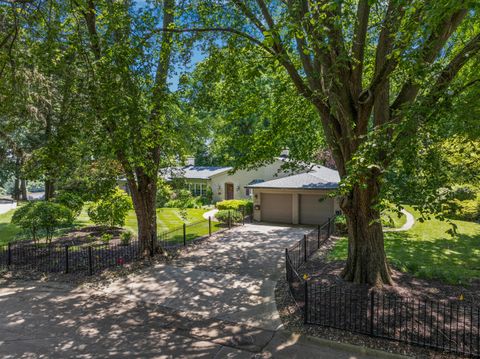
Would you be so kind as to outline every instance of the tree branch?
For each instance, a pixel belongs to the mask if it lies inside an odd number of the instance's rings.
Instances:
[[[256,38],[246,33],[233,28],[227,27],[207,27],[205,28],[158,28],[154,31],[159,32],[171,32],[175,33],[198,32],[219,32],[230,33],[235,34],[248,40],[261,48],[270,54],[274,56],[276,55],[274,51],[270,48],[266,46],[263,42]]]
[[[474,58],[478,60],[478,53],[480,53],[480,33],[479,33],[469,41],[467,43],[440,73],[435,83],[431,89],[427,98],[429,103],[434,103],[444,92],[465,64],[470,60]],[[477,81],[472,81],[469,85]]]
[[[363,66],[365,45],[370,9],[369,0],[360,0],[357,9],[357,17],[356,24],[352,46],[353,67],[351,77],[352,75],[352,90],[353,98],[357,100],[362,88],[362,82]]]
[[[460,9],[443,21],[441,23],[430,35],[424,44],[424,45],[420,51],[420,58],[425,65],[430,65],[435,59],[447,41],[460,24],[467,13],[467,9]],[[397,97],[390,108],[392,112],[397,110],[406,103],[410,103],[415,99],[418,94],[420,87],[414,80],[409,78],[402,87]]]

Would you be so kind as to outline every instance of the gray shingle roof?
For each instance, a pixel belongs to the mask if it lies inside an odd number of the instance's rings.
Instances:
[[[167,176],[167,179],[171,179],[173,177],[178,177],[188,179],[210,179],[212,176],[226,172],[232,169],[232,167],[225,167],[203,166],[184,166],[186,167],[175,169],[173,173]]]
[[[337,189],[340,179],[338,171],[322,166],[315,166],[311,171],[290,176],[272,180],[247,186],[248,188],[295,189]]]

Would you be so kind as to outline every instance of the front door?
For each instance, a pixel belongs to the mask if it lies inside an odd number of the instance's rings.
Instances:
[[[228,200],[234,199],[234,187],[232,183],[225,183],[225,199]]]

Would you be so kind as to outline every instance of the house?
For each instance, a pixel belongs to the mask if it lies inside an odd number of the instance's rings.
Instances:
[[[277,178],[281,178],[287,176],[292,173],[281,170],[282,166],[287,158],[285,155],[277,158],[271,163],[252,170],[239,170],[232,173],[233,167],[227,167],[196,166],[193,159],[189,158],[186,166],[176,171],[176,175],[169,175],[167,180],[171,179],[175,177],[185,179],[188,189],[196,196],[205,196],[209,187],[211,189],[213,202],[232,199],[247,199],[251,198],[251,189],[247,186]]]
[[[337,189],[340,178],[338,172],[323,166],[315,166],[310,171],[246,186],[253,191],[254,211],[254,220],[259,221],[278,223],[299,224],[324,224],[329,218],[340,212],[339,203],[339,198],[334,198],[329,196],[333,191]]]

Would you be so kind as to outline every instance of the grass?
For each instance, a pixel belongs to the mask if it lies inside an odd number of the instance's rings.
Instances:
[[[15,225],[10,223],[12,217],[15,210],[13,209],[5,213],[0,214],[0,246],[6,244],[15,239],[16,235],[21,232],[21,229]]]
[[[190,224],[202,221],[204,223],[187,227],[187,240],[189,240],[208,234],[208,224],[202,216],[207,211],[204,209],[186,209],[187,217],[183,220],[180,209],[172,208],[161,208],[157,210],[157,227],[158,233],[162,233],[183,227],[183,223]],[[20,239],[18,236],[21,232],[20,228],[10,223],[14,210],[0,215],[0,245],[4,245],[10,242]],[[132,209],[127,216],[124,228],[128,229],[134,233],[137,233],[138,229],[135,213]],[[75,222],[75,227],[84,227],[94,225],[89,218],[85,208]],[[178,235],[167,237],[172,240],[177,240],[180,235],[183,241],[183,229],[178,231]],[[219,230],[220,226],[218,222],[212,222],[212,232]],[[63,234],[69,229],[62,229],[58,231],[58,236]]]
[[[430,279],[438,279],[446,283],[467,285],[474,279],[480,279],[480,224],[464,221],[453,221],[458,227],[456,236],[452,237],[446,231],[452,227],[446,222],[434,219],[421,223],[417,219],[411,230],[403,232],[391,232],[385,233],[385,248],[389,262],[400,270],[410,273],[418,277]],[[336,245],[330,255],[330,259],[345,259],[347,255],[347,240],[343,237]],[[416,219],[420,217],[419,213],[406,206],[407,211],[412,213]]]
[[[185,223],[188,225],[195,222],[204,221],[203,214],[207,211],[204,209],[186,209],[187,218],[183,219],[181,214],[181,210],[177,208],[161,208],[157,210],[157,231],[162,232],[169,231],[181,227]],[[124,228],[128,229],[136,233],[138,228],[135,212],[132,210],[127,215]],[[77,223],[81,226],[90,226],[95,224],[90,220],[85,209],[84,209],[78,218]]]
[[[383,223],[385,227],[394,228],[399,228],[403,226],[406,222],[406,217],[403,213],[399,216],[397,212],[389,210],[386,210],[382,212],[382,223]]]

